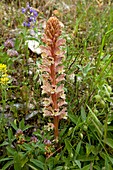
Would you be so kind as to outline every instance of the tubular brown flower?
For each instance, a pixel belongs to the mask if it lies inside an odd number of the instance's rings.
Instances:
[[[42,63],[41,68],[43,81],[42,92],[43,93],[47,94],[47,98],[44,98],[44,116],[50,116],[54,118],[55,136],[56,139],[58,139],[58,127],[59,119],[66,118],[67,116],[66,108],[65,105],[66,105],[65,98],[64,89],[64,85],[62,84],[65,79],[64,68],[62,65],[62,60],[65,56],[63,51],[59,47],[65,44],[65,40],[61,38],[59,38],[61,34],[61,26],[59,20],[55,17],[50,17],[50,18],[47,22],[44,35],[43,37],[43,41],[46,45],[46,48],[45,46],[41,46],[42,56]]]

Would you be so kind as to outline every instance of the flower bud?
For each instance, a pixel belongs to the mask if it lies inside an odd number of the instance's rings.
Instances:
[[[112,90],[111,86],[107,85],[107,89],[110,94],[112,91]]]
[[[88,128],[87,125],[83,125],[83,130],[86,131],[87,131]]]
[[[38,142],[38,141],[37,137],[33,136],[33,138],[32,136],[30,140],[32,140],[30,141],[34,143]]]
[[[5,48],[13,48],[14,46],[14,42],[10,39],[9,39],[5,41],[4,44]]]
[[[93,96],[95,97],[96,102],[100,102],[101,98],[101,97],[102,96],[98,95]]]
[[[79,135],[80,139],[83,139],[83,135],[80,131]]]

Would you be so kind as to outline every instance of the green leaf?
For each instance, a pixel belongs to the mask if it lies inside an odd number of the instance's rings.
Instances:
[[[90,161],[99,160],[98,156],[88,156],[88,157],[85,155],[81,156],[79,156],[78,159],[79,160],[83,162],[88,161]]]
[[[91,144],[87,143],[86,144],[86,155],[89,156],[89,155],[92,151],[93,147]],[[96,149],[96,148],[95,147],[95,149]]]
[[[106,140],[102,141],[113,149],[113,139],[109,138],[106,138]]]
[[[89,115],[91,119],[92,122],[97,130],[97,131],[102,137],[102,127],[103,127],[101,123],[95,114],[94,112],[93,114],[93,112],[87,104],[88,110],[89,108],[90,115]]]
[[[113,166],[113,157],[112,159],[109,155],[108,158],[112,164]]]
[[[15,150],[9,146],[6,147],[6,148],[8,152],[9,153],[13,156],[15,152]]]
[[[107,131],[113,131],[113,126],[108,126],[107,129]]]
[[[74,124],[77,124],[77,120],[78,121],[76,116],[71,114],[68,114],[68,116]]]
[[[8,130],[8,137],[10,144],[11,142],[11,141],[13,138],[13,133],[11,128],[9,129]]]
[[[28,157],[25,158],[24,156],[23,159],[21,161],[21,167],[23,168],[28,161]]]
[[[86,113],[83,106],[81,106],[81,117],[83,122],[87,121],[86,120]]]
[[[1,162],[9,160],[12,160],[14,158],[8,157],[10,158],[6,158],[0,159],[0,163]]]
[[[19,129],[24,130],[25,124],[23,123],[25,123],[23,118],[19,123]]]
[[[15,123],[11,122],[10,121],[11,126],[17,131],[18,128]]]
[[[14,164],[14,163],[13,159],[12,161],[8,161],[2,168],[2,170],[7,170],[7,168]]]
[[[99,167],[101,166],[95,165],[92,167],[96,170],[103,170]]]
[[[75,159],[78,155],[81,147],[81,140],[77,145],[75,153]]]
[[[105,161],[106,157],[107,157],[112,164],[113,166],[113,158],[109,156],[110,155],[103,153],[105,152],[101,152],[100,155]]]
[[[109,164],[107,156],[105,158],[105,168],[106,170],[109,169]]]
[[[26,165],[29,166],[31,168],[33,169],[31,170],[37,170],[37,168],[36,168],[31,164],[30,163]]]
[[[74,161],[81,170],[81,162],[78,160],[74,160]]]
[[[14,156],[14,169],[16,170],[20,170],[21,168],[21,163],[22,153],[18,152],[15,151]]]
[[[76,169],[77,170],[90,170],[90,165],[87,165],[82,168]],[[73,170],[74,170],[74,169],[73,168]],[[98,168],[98,170],[99,170],[99,169]]]
[[[90,164],[85,166],[80,170],[90,170]]]
[[[70,156],[74,153],[72,153],[72,148],[73,148],[69,140],[67,139],[65,139],[65,146]]]
[[[54,170],[63,170],[63,166],[59,166],[53,169]]]
[[[9,144],[8,142],[4,141],[0,146],[1,148],[1,146],[5,146]]]
[[[42,134],[41,136],[40,132],[36,132],[38,131],[34,132],[33,133],[33,134],[40,138],[41,140],[42,138]]]
[[[41,161],[34,159],[30,159],[30,163],[31,162],[37,166],[37,167],[42,169],[43,170],[44,168],[44,163],[41,162]]]
[[[37,146],[41,151],[45,152],[45,149],[44,144],[38,144]]]
[[[32,151],[32,149],[30,145],[26,143],[25,142],[22,146],[27,150],[30,151]]]
[[[24,131],[34,126],[30,125],[26,125],[23,130]]]

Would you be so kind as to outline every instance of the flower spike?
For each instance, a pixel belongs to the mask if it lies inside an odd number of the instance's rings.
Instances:
[[[42,92],[46,94],[47,94],[47,98],[44,98],[44,116],[49,116],[53,117],[54,121],[54,128],[55,132],[54,133],[56,141],[58,141],[58,128],[59,120],[63,118],[65,119],[67,116],[66,106],[64,90],[63,88],[64,86],[63,82],[65,79],[64,68],[62,64],[62,60],[65,56],[64,57],[64,52],[59,47],[65,44],[65,40],[61,38],[59,38],[61,34],[61,28],[60,21],[55,17],[50,17],[48,21],[47,22],[44,35],[42,39],[46,46],[41,46],[42,56],[42,64],[40,68],[41,68],[43,81]]]

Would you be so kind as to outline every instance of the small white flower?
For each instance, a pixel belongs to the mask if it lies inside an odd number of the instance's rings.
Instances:
[[[39,55],[41,54],[41,49],[39,47],[39,43],[37,41],[33,40],[26,40],[28,41],[24,42],[28,44],[28,48],[33,52]]]

